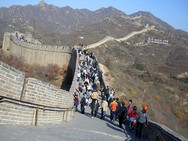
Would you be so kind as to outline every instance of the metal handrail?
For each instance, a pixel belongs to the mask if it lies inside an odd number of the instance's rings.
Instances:
[[[160,136],[163,141],[166,141],[166,139],[156,130],[150,125],[148,125],[150,129],[151,128],[154,132],[158,133],[157,134],[155,138],[155,141],[157,141],[159,136]],[[147,135],[148,137],[148,134]]]
[[[38,107],[40,109],[54,111],[63,111],[70,110],[74,109],[74,106],[70,108],[64,108],[58,107],[50,106],[39,104],[34,103],[25,101],[12,98],[4,96],[1,96],[0,94],[0,103],[3,102],[7,102],[21,105],[21,104],[22,102],[23,104],[22,105],[24,106],[30,107],[33,108],[37,108]],[[29,105],[23,105],[24,104],[31,104]],[[33,105],[35,106],[30,106]],[[19,103],[17,103],[18,101]]]

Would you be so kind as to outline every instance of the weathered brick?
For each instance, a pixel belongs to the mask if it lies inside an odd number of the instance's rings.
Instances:
[[[8,73],[7,72],[6,77],[7,77],[11,79],[15,79],[16,77]]]
[[[25,78],[16,77],[16,79],[15,80],[19,82],[23,83],[24,79]]]
[[[0,78],[0,82],[2,86],[2,83],[6,83],[6,81],[1,79]]]
[[[0,79],[7,81],[7,77],[4,75],[0,74]]]
[[[10,73],[10,69],[3,67],[1,67],[1,70],[5,72]]]
[[[2,87],[4,88],[0,87],[0,91],[4,92],[8,92],[8,89],[4,87]]]

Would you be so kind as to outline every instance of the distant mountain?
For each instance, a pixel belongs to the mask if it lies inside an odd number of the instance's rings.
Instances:
[[[69,45],[73,45],[77,44],[82,41],[85,44],[89,44],[97,41],[107,36],[117,37],[121,37],[133,31],[142,29],[146,24],[155,25],[156,28],[171,32],[175,31],[175,29],[163,21],[157,18],[148,12],[139,12],[129,15],[126,14],[121,11],[116,9],[112,7],[104,8],[99,9],[95,11],[91,11],[86,9],[73,9],[67,6],[65,7],[59,7],[41,2],[37,5],[17,6],[12,6],[8,8],[0,7],[0,36],[1,38],[6,31],[10,32],[13,31],[27,32],[34,33],[34,27],[36,34],[37,38],[41,39],[44,43],[60,45],[61,44]],[[80,36],[84,36],[84,40],[80,40]]]
[[[95,53],[100,63],[106,66],[110,70],[109,74],[104,72],[104,76],[109,76],[108,83],[112,80],[115,81],[110,86],[115,88],[118,96],[122,96],[125,99],[132,98],[135,103],[140,104],[149,103],[151,119],[166,125],[176,131],[186,136],[188,129],[185,117],[185,111],[188,111],[188,97],[186,96],[188,91],[188,77],[187,73],[188,69],[188,33],[184,31],[175,29],[164,21],[154,16],[153,13],[141,11],[128,15],[121,11],[112,7],[102,8],[95,11],[91,11],[87,9],[74,9],[70,7],[59,7],[41,2],[37,5],[17,6],[12,6],[8,8],[0,7],[0,43],[1,45],[4,32],[12,32],[16,31],[23,32],[29,32],[33,34],[35,28],[36,38],[44,44],[55,45],[67,45],[72,46],[82,44],[87,45],[101,43],[91,50]],[[168,40],[168,45],[153,43],[149,43],[147,39],[153,39],[157,41]],[[105,42],[103,39],[110,39]]]
[[[6,23],[7,27],[5,31],[7,31],[7,29],[12,30],[22,30],[33,31],[34,21],[36,22],[36,28],[37,32],[42,33],[57,33],[66,34],[79,29],[83,27],[97,23],[108,17],[109,18],[116,16],[120,14],[127,16],[124,13],[116,9],[111,7],[107,8],[102,8],[98,10],[93,12],[86,9],[73,9],[70,7],[62,7],[62,8],[44,3],[40,3],[39,5],[33,5],[35,6],[30,5],[24,6],[12,6],[8,8],[0,8],[0,20],[5,22]],[[3,29],[0,34],[1,34],[1,36],[4,31]]]
[[[162,54],[167,54],[164,56],[167,56],[169,52],[176,52],[177,48],[181,47],[186,48],[188,47],[188,33],[181,30],[177,30],[164,21],[154,16],[152,13],[148,12],[141,11],[128,15],[121,11],[112,7],[104,8],[99,9],[95,11],[91,11],[86,9],[74,9],[68,6],[64,7],[58,7],[53,5],[49,5],[41,1],[38,5],[16,6],[15,5],[8,8],[0,7],[0,42],[1,44],[4,32],[15,32],[13,31],[28,32],[34,35],[34,28],[36,37],[44,44],[63,45],[67,45],[72,46],[81,44],[88,45],[99,41],[103,39],[107,36],[110,36],[114,38],[121,38],[134,32],[139,31],[143,29],[147,26],[153,26],[154,30],[135,36],[128,41],[131,46],[140,43],[145,43],[149,37],[169,40],[171,47],[167,52],[167,48]],[[157,65],[149,65],[152,69],[160,67],[161,64],[159,60]],[[167,65],[171,61],[173,57],[172,56],[168,58]],[[147,58],[143,60],[143,55],[141,60],[147,62]]]
[[[175,29],[171,26],[165,22],[158,18],[153,15],[151,14],[153,13],[148,12],[141,11],[137,12],[133,14],[130,15],[130,16],[135,23],[142,24],[146,24],[155,25],[156,27],[156,28],[165,30],[166,31],[174,31]]]

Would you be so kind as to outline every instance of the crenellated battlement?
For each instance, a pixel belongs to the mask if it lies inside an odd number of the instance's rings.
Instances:
[[[73,47],[63,46],[55,46],[47,45],[37,44],[29,42],[23,41],[13,35],[10,35],[10,40],[14,43],[24,48],[26,48],[34,50],[44,51],[57,52],[72,53],[72,51]]]
[[[67,64],[72,71],[70,78],[71,78],[72,82],[69,90],[64,90],[52,85],[36,79],[32,78],[26,78],[25,73],[18,70],[0,61],[0,104],[1,108],[0,110],[1,116],[0,124],[15,124],[36,125],[40,125],[50,123],[61,123],[65,121],[68,122],[72,118],[73,106],[73,94],[78,85],[76,80],[77,74],[77,51],[71,47],[59,46],[51,46],[33,43],[29,40],[17,37],[9,33],[5,33],[4,37],[3,46],[3,50],[8,53],[24,58],[26,62],[31,63],[29,64],[36,63],[43,65],[54,63],[60,65]]]
[[[28,36],[20,33],[10,33],[6,32],[4,35],[3,45],[2,49],[6,52],[13,55],[21,57],[29,64],[37,64],[41,65],[56,64],[60,66],[67,65],[68,65],[71,57],[72,51],[74,47],[62,46],[43,45],[38,41],[35,38],[34,40],[30,34]]]
[[[4,37],[3,46],[4,51],[20,56],[24,57],[24,59],[30,59],[29,62],[36,63],[36,62],[41,63],[40,61],[43,60],[42,64],[50,63],[54,61],[61,64],[66,60],[70,67],[72,71],[72,82],[69,91],[62,90],[54,86],[33,78],[25,78],[25,73],[17,70],[14,68],[0,61],[0,110],[1,116],[0,124],[16,124],[35,125],[39,125],[51,123],[56,123],[60,124],[65,121],[66,122],[72,118],[73,102],[73,94],[75,90],[78,86],[77,77],[78,63],[78,54],[76,50],[70,47],[58,46],[49,46],[37,44],[33,44],[28,42],[21,41],[15,37],[7,33]],[[171,141],[186,141],[187,139],[180,135],[172,131],[163,125],[150,121],[149,125],[146,129],[145,136],[148,140]],[[105,83],[102,77],[102,84],[106,89]]]
[[[72,119],[74,107],[73,106],[73,94],[78,85],[76,77],[77,77],[77,66],[76,62],[78,61],[76,49],[75,51],[74,49],[69,63],[72,65],[68,66],[72,69],[72,82],[69,90],[67,91],[59,88],[55,86],[33,78],[26,78],[25,73],[18,70],[0,61],[0,114],[1,112],[0,119],[0,124],[14,124],[35,125],[41,125],[50,123],[54,123],[59,124],[65,122],[67,122]]]

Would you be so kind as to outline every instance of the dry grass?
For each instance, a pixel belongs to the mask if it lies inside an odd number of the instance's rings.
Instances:
[[[62,67],[60,67],[56,64],[48,64],[47,66],[43,66],[36,64],[29,64],[25,63],[24,59],[23,58],[12,55],[9,55],[5,54],[1,49],[0,54],[0,60],[5,63],[17,69],[26,73],[26,77],[31,77],[36,78],[38,79],[54,85],[60,87],[64,78],[64,76],[67,70],[67,65],[65,65]]]
[[[180,129],[182,134],[186,128],[188,128],[183,121],[185,121],[186,116],[185,115],[185,109],[179,104],[182,103],[178,100],[181,100],[180,95],[174,94],[179,92],[177,90],[178,88],[176,84],[177,83],[172,83],[171,79],[166,75],[161,73],[158,73],[150,74],[147,79],[138,77],[141,74],[137,73],[133,75],[128,72],[113,72],[108,69],[106,69],[104,75],[105,78],[107,83],[110,87],[111,88],[115,88],[116,92],[116,97],[119,97],[120,101],[124,101],[128,106],[128,100],[132,98],[133,102],[138,108],[140,110],[145,103],[149,106],[149,110],[148,111],[150,119],[167,126],[171,128],[171,129],[175,131],[180,131]],[[185,129],[182,129],[181,126],[184,126]],[[176,108],[176,106],[178,107],[180,108]],[[102,67],[105,68],[105,66]]]
[[[155,99],[156,101],[161,102],[161,97],[160,96],[156,96]]]

